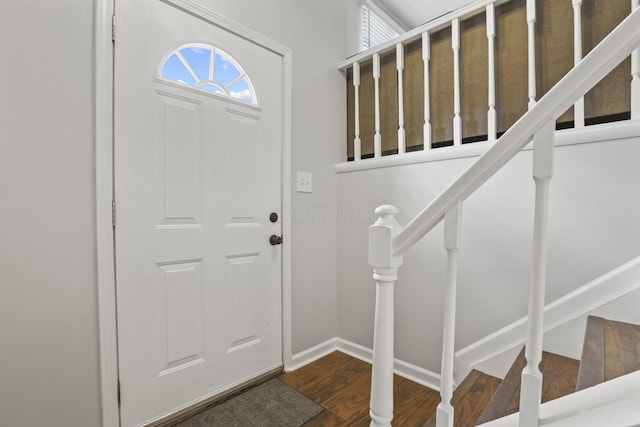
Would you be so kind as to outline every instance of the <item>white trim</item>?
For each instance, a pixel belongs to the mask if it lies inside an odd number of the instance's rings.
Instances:
[[[277,54],[284,57],[291,53],[290,49],[268,38],[209,9],[200,5],[192,0],[158,0],[189,14],[202,19],[231,33],[248,40]]]
[[[400,155],[392,155],[374,159],[366,159],[359,161],[344,162],[335,164],[336,173],[344,173],[421,163],[473,157],[479,157],[493,145],[495,141],[484,141],[458,146],[452,146],[420,151],[410,152]],[[615,122],[589,126],[577,129],[568,129],[556,131],[556,146],[559,147],[590,143],[594,143],[625,139],[640,136],[640,120],[628,120],[620,122]],[[523,150],[530,150],[532,144],[528,144]]]
[[[95,101],[96,187],[96,208],[99,332],[99,347],[102,414],[103,427],[115,427],[120,426],[116,384],[118,377],[116,305],[115,294],[114,247],[111,214],[111,206],[113,194],[113,160],[112,156],[113,138],[113,67],[112,18],[115,0],[97,0],[95,16]],[[203,7],[190,0],[160,0],[185,12],[201,18],[214,25],[265,48],[281,56],[283,63],[283,131],[282,166],[282,233],[291,242],[291,167],[292,119],[292,53],[290,49]],[[291,247],[285,244],[282,251],[282,295],[283,361],[285,369],[292,361]]]
[[[440,391],[440,374],[435,373],[407,362],[394,358],[394,373],[405,378],[436,391]],[[373,350],[368,348],[341,338],[337,338],[337,350],[356,358],[371,364],[373,357]]]
[[[114,5],[113,0],[97,0],[95,11],[95,55],[94,60],[95,72],[95,114],[96,180],[96,224],[98,307],[99,335],[100,383],[102,415],[102,426],[107,427],[116,427],[120,425],[117,397],[118,363],[117,356],[117,339],[114,260],[114,247],[112,223],[113,175],[112,164],[113,120],[112,116],[113,106],[113,73],[112,17]]]
[[[292,359],[288,367],[284,367],[287,372],[296,370],[313,362],[337,350],[338,350],[337,342],[338,338],[331,338],[331,339],[298,353],[292,356]]]
[[[640,256],[547,305],[544,310],[544,332],[548,331],[586,314],[599,307],[640,288]],[[528,319],[524,317],[515,322],[456,352],[456,357],[472,368],[491,358],[520,345],[524,344]]]
[[[292,217],[291,213],[292,199],[292,180],[291,175],[292,139],[293,78],[292,74],[293,63],[291,50],[287,49],[283,54],[283,137],[282,170],[282,233],[285,239],[282,248],[282,301],[283,359],[284,369],[287,370],[292,362],[293,354],[292,344],[293,340],[292,321],[292,247],[290,243],[292,239]]]
[[[301,352],[294,354],[292,363],[287,371],[293,371],[301,368],[335,351],[339,351],[350,356],[370,364],[372,364],[373,350],[344,339],[336,337]],[[439,392],[440,386],[440,375],[425,369],[401,360],[394,358],[394,373],[400,376]]]

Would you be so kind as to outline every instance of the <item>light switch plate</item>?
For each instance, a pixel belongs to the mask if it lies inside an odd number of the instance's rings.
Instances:
[[[297,171],[297,181],[296,190],[297,192],[310,193],[312,192],[312,174],[309,172],[305,172]]]

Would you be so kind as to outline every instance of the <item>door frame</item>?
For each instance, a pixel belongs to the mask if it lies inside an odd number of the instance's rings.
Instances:
[[[99,341],[101,399],[103,427],[120,427],[120,418],[118,400],[118,371],[114,237],[112,207],[114,192],[113,146],[114,106],[113,92],[114,82],[114,45],[112,40],[115,0],[96,0],[94,21],[95,33],[94,80],[95,98],[96,226]],[[292,53],[290,49],[259,34],[190,0],[158,0],[252,42],[281,56],[283,68],[283,121],[281,210],[282,232],[287,242],[291,242],[291,153],[292,131]],[[285,243],[282,247],[282,356],[285,370],[292,366],[291,250],[291,246]]]

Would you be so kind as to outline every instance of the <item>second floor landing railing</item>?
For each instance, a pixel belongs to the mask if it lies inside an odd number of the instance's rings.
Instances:
[[[373,267],[376,284],[376,298],[371,403],[371,427],[390,427],[393,414],[393,294],[399,268],[403,262],[403,255],[437,224],[444,219],[445,230],[444,245],[448,255],[442,366],[441,402],[437,410],[437,427],[452,427],[454,411],[450,403],[453,389],[455,310],[458,252],[463,201],[485,182],[529,143],[533,140],[533,176],[535,184],[535,204],[533,231],[532,275],[530,285],[526,347],[526,366],[522,372],[519,423],[520,427],[538,426],[541,401],[542,375],[538,366],[542,356],[543,317],[546,270],[547,238],[547,220],[549,185],[553,172],[554,132],[556,119],[636,49],[640,43],[640,11],[636,8],[630,15],[546,94],[538,101],[456,180],[429,205],[403,228],[396,220],[397,208],[387,205],[379,207],[376,211],[380,218],[369,230],[369,262]]]
[[[467,142],[494,141],[523,115],[602,39],[638,5],[639,0],[477,0],[464,7],[427,23],[375,48],[356,55],[338,65],[347,76],[347,158],[356,162],[397,154],[401,156],[410,151],[426,151],[449,145],[458,147]],[[581,126],[640,117],[640,56],[635,52],[630,61],[625,61],[593,90],[579,97],[558,116],[558,128]]]

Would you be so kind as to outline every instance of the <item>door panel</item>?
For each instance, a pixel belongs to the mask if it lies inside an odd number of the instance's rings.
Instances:
[[[158,93],[158,98],[161,103],[160,110],[163,114],[164,128],[161,138],[164,157],[162,174],[164,183],[163,193],[164,199],[164,218],[160,225],[195,225],[200,223],[202,204],[202,177],[201,170],[202,148],[202,103],[192,100],[174,98],[167,94]]]
[[[281,234],[281,224],[268,221],[270,212],[281,212],[282,98],[282,57],[159,0],[118,0],[117,5],[117,41],[115,47],[115,118],[114,169],[117,212],[116,248],[119,366],[122,393],[121,416],[123,426],[142,425],[282,365],[281,306],[281,247],[268,244],[270,234]],[[176,48],[190,43],[217,48],[234,58],[248,76],[259,101],[257,105],[163,79],[158,67]],[[205,76],[207,64],[197,63],[193,70]],[[215,65],[216,73],[223,69],[224,62]]]

